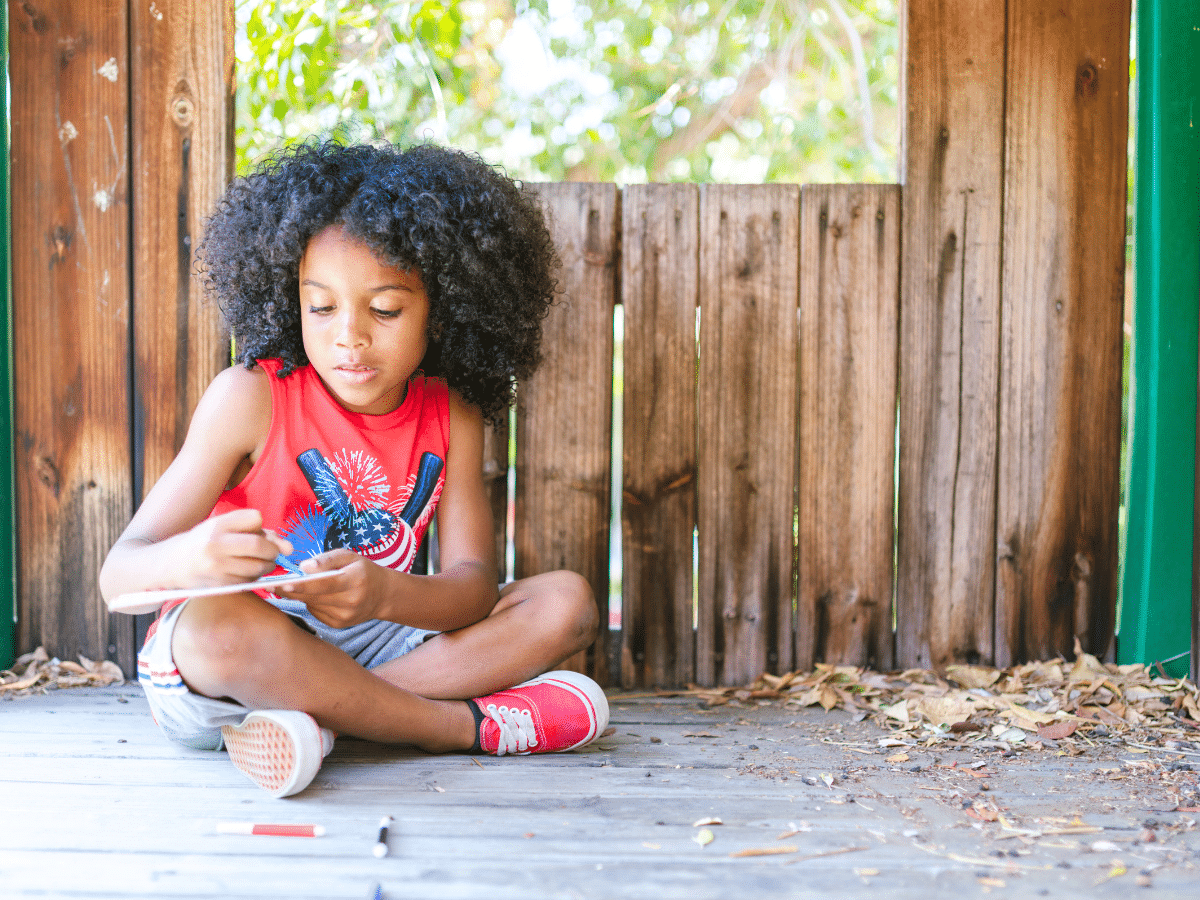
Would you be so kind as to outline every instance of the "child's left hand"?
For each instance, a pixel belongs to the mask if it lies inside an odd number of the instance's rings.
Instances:
[[[281,587],[277,594],[305,602],[309,610],[318,620],[333,628],[345,628],[374,618],[384,618],[382,601],[387,595],[390,581],[397,573],[373,562],[351,550],[342,548],[329,551],[300,563],[306,573],[339,570],[342,574],[314,582]]]

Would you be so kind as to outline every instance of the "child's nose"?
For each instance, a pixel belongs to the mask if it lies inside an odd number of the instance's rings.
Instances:
[[[343,346],[352,347],[361,346],[367,343],[367,332],[364,326],[363,317],[353,310],[347,310],[340,316],[338,335],[338,343]]]

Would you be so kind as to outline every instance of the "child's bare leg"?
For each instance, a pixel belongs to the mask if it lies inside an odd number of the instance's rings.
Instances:
[[[371,670],[390,683],[424,697],[443,699],[466,699],[484,696],[530,679],[549,670],[593,642],[599,617],[592,591],[583,577],[565,570],[531,577],[506,585],[494,610],[486,619],[468,627],[435,636],[409,653]]]
[[[230,697],[250,709],[290,709],[306,711],[321,725],[336,732],[382,742],[412,744],[434,753],[470,749],[475,737],[475,719],[465,703],[426,699],[395,686],[362,667],[351,657],[298,627],[284,613],[251,593],[192,599],[181,613],[175,629],[172,650],[179,672],[192,690],[214,698]]]

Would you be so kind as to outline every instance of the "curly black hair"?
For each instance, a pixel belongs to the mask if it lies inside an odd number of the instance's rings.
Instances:
[[[208,221],[197,252],[204,290],[218,302],[234,334],[237,361],[250,368],[266,357],[282,359],[281,377],[307,362],[301,339],[298,266],[312,236],[334,224],[370,247],[383,262],[420,272],[429,300],[429,348],[420,367],[426,375],[441,377],[492,422],[500,421],[513,401],[516,381],[530,376],[540,360],[541,324],[557,291],[554,273],[559,261],[538,203],[530,192],[478,158],[458,150],[427,144],[401,149],[393,146],[306,142],[278,152],[256,171],[231,183]]]

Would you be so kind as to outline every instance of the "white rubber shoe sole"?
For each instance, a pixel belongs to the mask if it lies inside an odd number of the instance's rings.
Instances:
[[[308,786],[319,770],[323,759],[333,747],[334,735],[327,729],[321,728],[312,717],[301,711],[285,710],[258,710],[248,714],[239,725],[223,726],[221,730],[225,746],[234,765],[253,782],[273,797],[280,798],[298,793]]]

